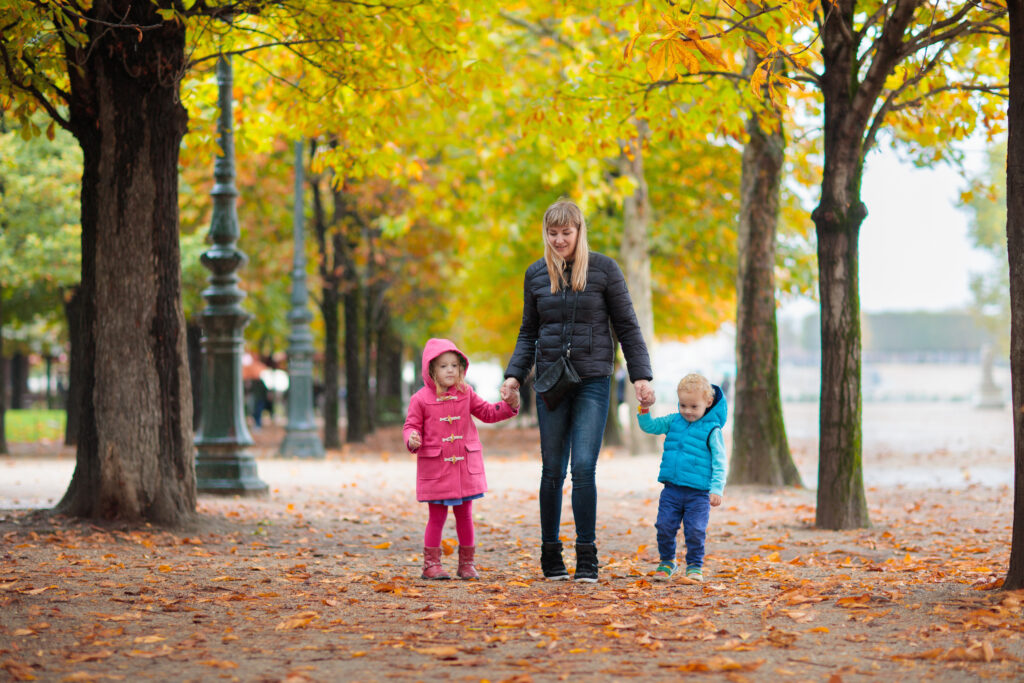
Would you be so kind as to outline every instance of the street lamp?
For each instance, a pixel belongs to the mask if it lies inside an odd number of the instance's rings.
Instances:
[[[202,347],[202,391],[200,423],[195,440],[197,451],[195,467],[197,492],[242,495],[265,495],[269,486],[258,478],[255,459],[246,449],[253,444],[245,419],[241,362],[244,343],[242,331],[251,317],[240,304],[246,295],[238,286],[237,269],[246,262],[246,255],[235,246],[240,233],[237,216],[232,121],[232,71],[229,58],[221,55],[216,63],[220,113],[218,123],[221,151],[215,160],[212,216],[208,237],[213,246],[201,255],[201,262],[210,272],[209,287],[202,292],[206,307],[201,314],[203,332]]]
[[[308,293],[306,283],[303,225],[303,145],[301,141],[295,143],[295,202],[293,218],[294,245],[292,278],[291,309],[287,316],[291,326],[288,351],[288,369],[289,383],[287,403],[288,420],[285,437],[279,449],[279,455],[306,458],[323,458],[325,453],[315,420],[313,405],[313,382],[312,371],[313,347],[310,326],[312,315],[308,308]]]

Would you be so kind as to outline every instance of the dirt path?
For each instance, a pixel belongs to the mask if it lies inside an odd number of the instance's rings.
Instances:
[[[962,478],[956,487],[870,486],[868,493],[872,529],[829,533],[813,529],[814,491],[731,487],[709,526],[707,580],[699,586],[655,583],[649,575],[657,556],[652,526],[658,489],[650,473],[656,457],[630,458],[611,449],[600,460],[598,537],[602,579],[594,586],[542,581],[538,569],[535,430],[503,430],[487,434],[490,493],[476,506],[480,582],[419,580],[424,512],[409,496],[410,459],[395,451],[394,433],[315,463],[269,459],[279,434],[259,433],[260,476],[272,484],[272,496],[261,500],[200,497],[201,520],[188,531],[137,530],[83,524],[21,510],[0,511],[0,679],[55,681],[117,680],[368,681],[403,680],[675,680],[689,672],[704,672],[703,680],[799,681],[1024,679],[1024,595],[993,590],[1008,561],[1012,496],[1008,483],[994,487]],[[0,476],[30,479],[43,463],[68,469],[71,457],[20,453],[0,466]],[[933,467],[950,458],[938,451],[865,454],[867,466],[896,457]],[[793,446],[802,471],[812,470],[814,443],[796,437]]]

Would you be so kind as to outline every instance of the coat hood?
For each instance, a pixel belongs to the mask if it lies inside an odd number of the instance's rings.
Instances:
[[[724,426],[727,419],[728,410],[725,395],[721,388],[717,385],[711,384],[714,395],[712,403],[702,419],[708,419],[714,422],[720,427]]]
[[[429,369],[431,361],[446,352],[453,352],[459,355],[464,360],[467,371],[469,363],[468,357],[458,349],[454,342],[450,340],[441,338],[432,338],[427,341],[423,351],[421,367],[421,373],[425,386],[432,390],[436,391],[437,387],[430,374]]]

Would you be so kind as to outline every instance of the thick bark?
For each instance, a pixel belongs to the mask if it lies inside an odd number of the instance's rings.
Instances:
[[[800,475],[791,457],[783,418],[778,367],[778,336],[775,299],[775,246],[785,141],[782,130],[764,130],[758,116],[752,115],[746,127],[750,137],[743,151],[738,247],[739,263],[737,282],[736,357],[737,366],[733,410],[732,450],[728,480],[730,484],[757,484],[773,486],[802,486]]]
[[[340,371],[339,360],[339,330],[340,280],[337,274],[341,266],[336,261],[336,251],[332,249],[333,243],[329,238],[329,226],[320,185],[320,178],[314,177],[311,181],[314,216],[313,221],[320,254],[319,267],[321,282],[321,297],[318,303],[324,323],[323,375],[323,395],[324,449],[339,449],[342,445],[339,426],[340,419],[339,384]]]
[[[71,127],[83,150],[83,179],[81,192],[83,333],[82,407],[75,473],[57,510],[76,516],[176,524],[194,514],[196,500],[191,396],[181,298],[177,176],[179,146],[186,127],[186,113],[181,104],[178,79],[185,65],[185,28],[178,21],[163,21],[152,3],[96,2],[88,14],[97,21],[86,23],[90,41],[79,50],[68,49]],[[133,26],[148,26],[144,34]],[[116,28],[122,21],[132,27]]]
[[[1007,165],[1007,238],[1010,279],[1011,339],[1010,359],[1012,392],[1015,478],[1013,526],[1009,566],[1003,587],[1012,590],[1024,588],[1024,7],[1021,0],[1010,0],[1008,4],[1010,45],[1010,86],[1008,116],[1009,131]]]
[[[636,185],[634,192],[625,199],[623,209],[622,268],[642,334],[649,347],[654,342],[654,330],[650,260],[648,252],[647,235],[651,212],[648,188],[643,165],[643,141],[647,133],[646,123],[637,123],[638,137],[628,142],[629,155],[623,153],[618,160],[619,174],[632,178]],[[658,452],[659,448],[658,439],[641,431],[635,424],[635,419],[631,418],[629,432],[630,453],[635,454]],[[631,417],[636,413],[637,402],[635,392],[627,382],[625,397]]]
[[[66,408],[65,445],[76,445],[80,426],[82,407],[82,389],[84,381],[83,374],[85,363],[84,355],[86,330],[84,324],[82,295],[80,287],[75,287],[69,297],[65,299],[64,310],[69,332],[69,364]]]

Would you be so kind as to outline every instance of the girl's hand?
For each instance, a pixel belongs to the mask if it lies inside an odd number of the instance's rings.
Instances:
[[[518,402],[518,392],[520,388],[520,383],[516,378],[512,377],[506,379],[500,388],[500,395],[502,399],[508,402],[513,393],[517,395],[516,399]]]
[[[508,397],[503,399],[512,409],[517,411],[520,406],[520,394],[518,390],[514,390],[516,391],[512,391]]]
[[[635,381],[634,386],[637,399],[641,406],[646,408],[649,407],[655,403],[655,392],[649,381],[644,379]]]
[[[409,449],[415,451],[420,447],[421,443],[421,438],[419,432],[414,431],[410,433],[408,444]]]
[[[709,498],[710,506],[715,507],[721,505],[722,501],[722,497],[717,494],[710,494]]]

